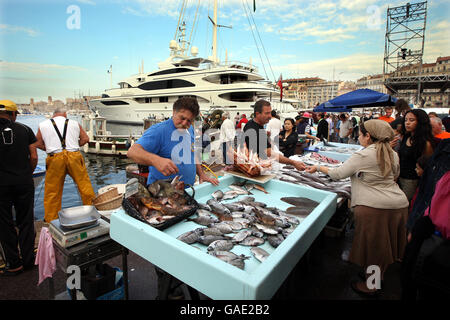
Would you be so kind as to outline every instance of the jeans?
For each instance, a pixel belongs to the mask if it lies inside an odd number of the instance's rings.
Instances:
[[[339,142],[344,144],[348,144],[349,138],[348,137],[344,137],[344,138],[339,137]]]
[[[4,251],[6,260],[10,268],[14,269],[23,265],[27,267],[34,265],[34,250],[35,240],[34,217],[34,184],[28,185],[0,186],[0,241]],[[16,212],[16,221],[13,220],[12,209],[13,204]],[[15,227],[19,228],[17,232]]]

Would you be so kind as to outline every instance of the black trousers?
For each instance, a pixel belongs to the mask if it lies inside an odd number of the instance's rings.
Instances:
[[[34,263],[34,245],[35,241],[34,214],[34,184],[28,185],[0,186],[0,242],[4,251],[7,265],[11,268],[16,268],[22,265],[31,267]],[[12,206],[14,206],[16,214],[16,219],[15,224],[13,219]],[[17,232],[15,227],[19,228]]]

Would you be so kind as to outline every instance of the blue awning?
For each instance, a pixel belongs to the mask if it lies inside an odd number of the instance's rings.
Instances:
[[[368,89],[359,89],[354,91],[341,95],[324,103],[313,109],[314,112],[347,112],[352,111],[352,108],[377,107],[378,106],[393,106],[397,100],[396,98],[390,95]]]

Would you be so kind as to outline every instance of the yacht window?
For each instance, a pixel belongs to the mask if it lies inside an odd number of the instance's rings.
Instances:
[[[127,105],[130,103],[123,101],[118,100],[115,100],[111,101],[101,101],[102,104],[107,105]]]
[[[119,84],[120,88],[130,88],[133,87],[129,84],[125,82],[120,82]]]
[[[191,72],[192,70],[185,68],[175,68],[173,69],[169,69],[156,72],[152,74],[147,75],[150,76],[163,75],[167,74],[178,73],[187,72]]]
[[[237,102],[254,102],[254,95],[256,95],[252,92],[234,92],[232,93],[227,93],[219,95],[219,97],[220,97],[227,100]]]
[[[159,97],[159,102],[168,102],[168,97],[167,96],[165,97]]]
[[[172,80],[167,80],[155,81],[147,82],[138,86],[139,89],[146,90],[158,90],[175,88],[192,87],[196,86],[192,83],[188,81],[180,79],[174,79]]]
[[[109,95],[105,94],[101,94],[103,95],[100,97],[105,98],[109,98]]]

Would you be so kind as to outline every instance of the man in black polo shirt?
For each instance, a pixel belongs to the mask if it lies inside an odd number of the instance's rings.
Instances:
[[[272,155],[272,147],[264,126],[271,118],[271,103],[265,100],[260,100],[255,103],[254,110],[254,118],[247,123],[244,128],[244,133],[245,143],[249,151],[256,152],[261,159],[266,159]],[[296,169],[301,171],[305,169],[305,165],[302,161],[297,161],[284,157],[280,152],[275,155],[277,157],[279,162],[285,164],[293,165]]]
[[[29,268],[34,266],[34,244],[35,240],[34,217],[34,185],[32,175],[38,160],[37,151],[34,145],[36,138],[33,132],[28,126],[15,122],[18,110],[14,102],[7,100],[0,100],[0,208],[0,240],[6,259],[6,266],[0,269],[0,276],[16,275]],[[16,222],[13,221],[12,206],[14,206],[16,214]],[[15,225],[20,230],[16,233]],[[18,248],[20,246],[20,255]]]

